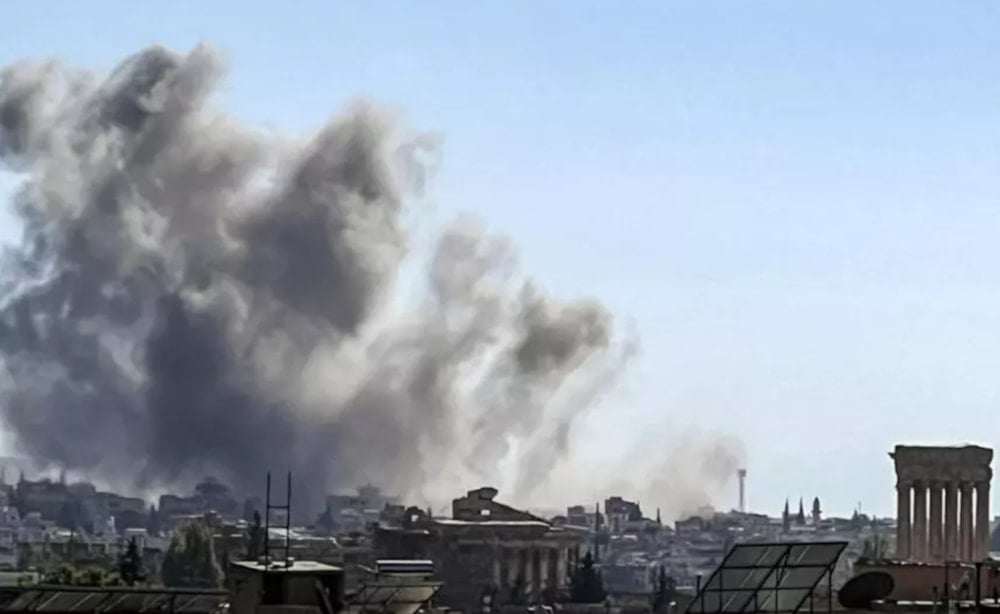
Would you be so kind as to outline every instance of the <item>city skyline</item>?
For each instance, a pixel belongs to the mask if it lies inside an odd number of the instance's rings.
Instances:
[[[994,376],[1000,369],[1000,297],[992,264],[1000,255],[997,94],[1000,13],[992,6],[846,2],[836,7],[639,2],[627,8],[560,3],[545,7],[510,2],[503,9],[440,1],[417,7],[312,4],[298,8],[241,9],[234,3],[171,3],[152,21],[140,7],[106,2],[110,12],[63,4],[13,2],[20,25],[0,39],[0,66],[25,58],[59,57],[101,72],[154,41],[185,53],[202,41],[224,52],[232,68],[218,105],[263,129],[297,136],[316,127],[360,94],[396,107],[414,129],[439,131],[445,140],[440,168],[430,180],[431,226],[467,210],[518,244],[525,265],[545,288],[559,295],[595,297],[637,333],[641,349],[620,385],[574,430],[572,459],[578,476],[609,466],[681,465],[686,440],[701,441],[691,454],[710,454],[719,436],[738,441],[736,458],[747,470],[747,507],[774,511],[788,498],[819,496],[833,515],[847,516],[857,506],[887,518],[895,507],[894,477],[888,453],[896,443],[982,444],[999,397]],[[710,492],[719,507],[736,507],[737,483],[734,471]],[[659,497],[696,487],[670,473]],[[17,224],[0,216],[0,240],[13,241]],[[17,178],[0,176],[0,192],[11,192]]]

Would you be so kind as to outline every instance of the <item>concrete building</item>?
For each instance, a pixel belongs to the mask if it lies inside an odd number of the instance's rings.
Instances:
[[[626,500],[618,496],[609,497],[605,502],[604,513],[607,519],[608,530],[613,533],[620,533],[631,527],[641,523],[643,519],[642,511],[638,503]]]
[[[335,515],[347,510],[351,510],[355,512],[363,512],[371,510],[378,512],[387,504],[398,504],[398,498],[385,495],[379,488],[369,485],[359,487],[356,493],[348,494],[332,494],[327,496],[326,505]]]
[[[174,494],[163,494],[159,500],[158,511],[163,520],[169,525],[176,525],[180,518],[200,516],[211,512],[228,519],[233,519],[243,513],[243,508],[232,495],[229,487],[210,476],[195,486],[194,493],[189,496],[181,496]]]
[[[417,508],[408,508],[402,526],[378,525],[375,535],[375,549],[378,557],[388,559],[428,559],[435,563],[434,579],[445,582],[439,597],[444,605],[466,611],[480,608],[483,598],[488,595],[496,605],[550,602],[567,589],[569,574],[577,563],[580,550],[589,540],[590,530],[568,526],[556,526],[545,520],[496,501],[497,490],[487,487],[468,492],[466,496],[453,500],[451,519],[432,518]]]

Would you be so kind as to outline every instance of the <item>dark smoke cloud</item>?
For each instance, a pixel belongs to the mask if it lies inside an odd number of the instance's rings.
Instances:
[[[444,230],[434,246],[422,302],[409,311],[392,308],[398,273],[409,249],[403,222],[408,196],[423,187],[438,141],[430,135],[405,135],[391,117],[367,102],[353,104],[304,145],[264,136],[211,109],[208,101],[224,70],[213,51],[200,47],[184,55],[153,47],[130,58],[105,79],[55,62],[15,64],[0,73],[0,162],[28,177],[12,204],[25,225],[23,243],[6,255],[0,298],[0,400],[3,418],[21,450],[43,464],[65,467],[145,489],[186,485],[209,472],[227,479],[245,494],[257,494],[266,470],[290,468],[313,495],[366,480],[413,497],[447,496],[495,478],[498,464],[519,441],[518,491],[527,495],[544,486],[550,465],[566,454],[572,425],[613,381],[631,352],[613,342],[612,317],[599,303],[555,301],[519,277],[511,244],[463,218]]]

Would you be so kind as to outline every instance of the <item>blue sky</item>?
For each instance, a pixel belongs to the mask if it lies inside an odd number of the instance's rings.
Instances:
[[[651,422],[680,434],[694,428],[736,432],[748,448],[750,506],[777,513],[786,497],[819,495],[830,512],[849,513],[857,503],[878,514],[893,513],[893,475],[886,453],[895,442],[991,443],[1000,397],[1000,241],[1000,37],[1000,6],[986,2],[596,2],[211,2],[51,2],[7,0],[2,11],[17,22],[0,34],[0,65],[22,57],[57,56],[102,70],[152,41],[183,49],[204,40],[227,54],[232,66],[221,100],[229,110],[254,123],[299,133],[314,128],[356,95],[372,96],[402,111],[410,125],[444,133],[444,161],[431,193],[438,217],[469,210],[516,239],[526,268],[554,293],[599,297],[641,334],[643,352],[619,393],[591,417],[579,435],[596,456],[614,456]],[[12,223],[0,218],[0,237],[12,238]]]

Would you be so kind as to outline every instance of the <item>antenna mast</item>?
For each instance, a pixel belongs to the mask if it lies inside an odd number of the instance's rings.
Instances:
[[[272,511],[284,511],[285,515],[284,554],[283,567],[289,567],[290,557],[291,492],[292,476],[291,471],[287,472],[286,491],[286,498],[285,505],[272,505],[271,500],[271,472],[267,472],[266,493],[265,520],[265,534],[263,547],[264,555],[264,568],[269,570],[271,563],[270,540],[270,515]]]

